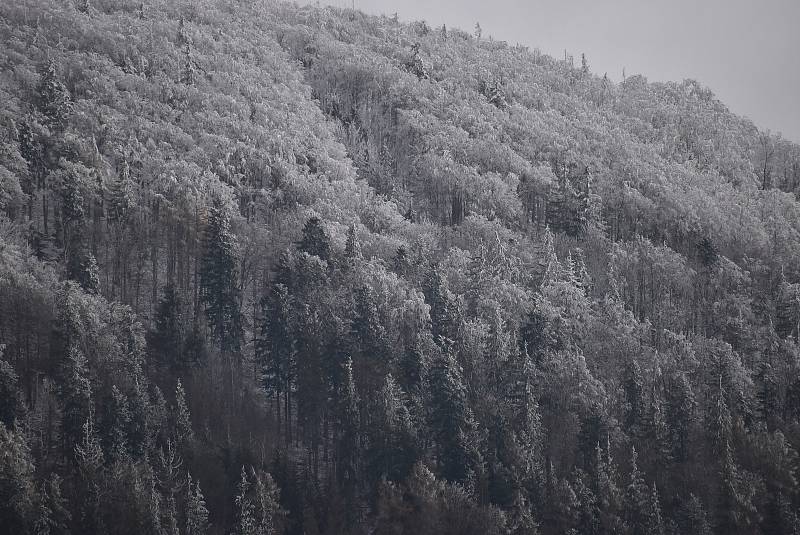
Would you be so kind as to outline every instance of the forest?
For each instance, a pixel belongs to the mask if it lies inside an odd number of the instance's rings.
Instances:
[[[737,116],[696,80],[655,84],[638,75],[616,82],[591,71],[591,58],[557,58],[480,33],[333,7],[303,7],[276,0],[15,0],[0,2],[0,533],[47,535],[429,535],[800,535],[800,146]]]

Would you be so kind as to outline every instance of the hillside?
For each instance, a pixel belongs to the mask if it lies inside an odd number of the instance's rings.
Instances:
[[[27,0],[0,4],[0,532],[11,534],[544,534],[800,534],[800,148],[733,114],[699,82],[653,83],[634,75],[617,84],[591,72],[591,58],[557,60],[537,52],[450,28],[267,0]]]

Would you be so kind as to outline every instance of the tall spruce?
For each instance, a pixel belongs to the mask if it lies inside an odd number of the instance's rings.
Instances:
[[[213,337],[220,345],[223,351],[238,352],[242,339],[238,261],[238,247],[237,240],[230,227],[230,217],[227,209],[219,199],[215,199],[214,203],[209,209],[203,239],[203,253],[200,272],[200,282],[201,298]]]

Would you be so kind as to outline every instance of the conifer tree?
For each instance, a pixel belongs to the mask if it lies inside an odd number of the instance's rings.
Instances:
[[[103,477],[104,454],[101,445],[94,428],[91,413],[84,422],[81,437],[74,449],[74,456],[81,482],[79,500],[80,507],[78,519],[81,533],[94,534],[103,533],[105,524],[102,512],[102,492],[104,484]]]
[[[311,217],[306,223],[302,232],[302,238],[298,245],[298,249],[303,252],[316,256],[325,261],[330,261],[331,249],[330,242],[322,223],[318,217]]]
[[[64,408],[63,412],[62,433],[65,444],[80,444],[86,433],[85,427],[87,420],[91,418],[92,404],[92,390],[87,359],[81,350],[73,345],[69,347],[67,359],[63,366],[63,380],[61,384],[61,397]]]
[[[650,494],[649,505],[647,513],[647,522],[645,535],[664,535],[664,528],[658,493],[654,483]]]
[[[150,351],[157,361],[173,372],[181,371],[183,362],[184,327],[182,317],[182,308],[179,295],[173,284],[167,284],[164,288],[162,297],[156,309],[154,327],[148,334],[148,342]]]
[[[438,458],[441,474],[448,481],[465,482],[476,460],[470,458],[469,434],[473,431],[472,415],[468,404],[460,367],[455,360],[452,350],[452,344],[447,344],[434,362],[430,372],[429,381],[430,411],[430,424],[438,449]]]
[[[44,67],[41,74],[41,78],[36,90],[35,105],[44,118],[45,125],[55,131],[62,131],[72,110],[71,96],[65,85],[60,80],[56,71],[56,64],[51,58]]]
[[[687,535],[710,535],[712,531],[708,520],[706,512],[700,499],[691,492],[687,499],[683,501],[677,515],[676,523],[680,533]]]
[[[352,361],[348,359],[342,366],[342,380],[336,392],[336,433],[337,437],[335,451],[339,483],[349,495],[349,499],[353,498],[352,493],[355,488],[359,461],[361,454],[359,446],[359,434],[360,430],[359,413],[359,400],[353,375]]]
[[[650,518],[651,508],[651,493],[647,486],[639,469],[637,463],[637,456],[635,448],[632,448],[631,459],[631,471],[628,484],[625,491],[624,502],[625,522],[632,533],[647,533]]]
[[[685,374],[679,374],[673,377],[665,391],[666,396],[665,419],[669,434],[669,441],[672,445],[671,453],[674,460],[679,463],[683,462],[688,459],[691,432],[696,404],[691,386]]]
[[[13,366],[2,358],[3,356],[4,346],[0,343],[0,424],[4,424],[8,429],[12,428],[17,415],[18,406],[17,395],[18,376],[15,371]]]
[[[71,521],[71,514],[68,508],[67,499],[63,496],[61,488],[62,479],[53,472],[48,479],[41,484],[38,495],[36,517],[33,527],[33,532],[37,535],[67,535],[69,531],[69,525]]]
[[[352,261],[362,258],[361,244],[358,238],[356,228],[354,223],[352,223],[348,229],[347,237],[344,254],[346,258]]]
[[[382,478],[399,483],[407,476],[417,459],[417,437],[403,391],[391,375],[387,373],[377,398],[376,415],[373,419],[373,424],[369,430],[369,448],[367,455],[369,470],[366,471],[375,483]]]
[[[8,533],[25,533],[32,524],[36,495],[33,477],[35,469],[29,446],[23,431],[20,427],[7,428],[4,424],[0,424],[0,526]]]
[[[276,282],[270,289],[269,294],[262,299],[261,304],[262,313],[260,331],[255,347],[257,361],[262,366],[264,387],[268,395],[276,399],[277,424],[281,424],[281,401],[288,410],[291,399],[291,393],[295,372],[295,362],[294,339],[292,329],[292,315],[290,297],[287,286],[281,282]]]
[[[201,299],[205,306],[205,311],[212,334],[224,351],[238,352],[241,341],[241,323],[237,241],[230,228],[230,219],[226,209],[220,200],[216,199],[213,206],[209,209],[207,222],[203,238],[203,255],[201,264],[200,279]]]
[[[176,390],[175,425],[175,440],[177,445],[184,448],[190,448],[194,440],[194,434],[192,426],[191,417],[186,399],[186,395],[182,384],[179,378],[177,383]]]
[[[434,340],[437,344],[441,344],[443,337],[452,340],[453,332],[451,323],[452,311],[453,306],[447,284],[447,279],[441,268],[437,266],[433,270],[430,275],[425,290],[426,301],[430,307],[431,326],[431,330]]]
[[[185,535],[206,535],[210,527],[209,518],[209,513],[201,489],[199,481],[193,482],[190,474],[187,475],[186,496],[186,514]]]

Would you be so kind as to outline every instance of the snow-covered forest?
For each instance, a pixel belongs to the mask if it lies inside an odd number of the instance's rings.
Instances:
[[[558,58],[458,29],[334,8],[304,7],[272,0],[15,0],[0,2],[0,534],[288,535],[321,534],[701,535],[800,534],[800,147],[735,115],[699,82],[650,83],[640,75],[616,83],[592,71],[590,57]]]

